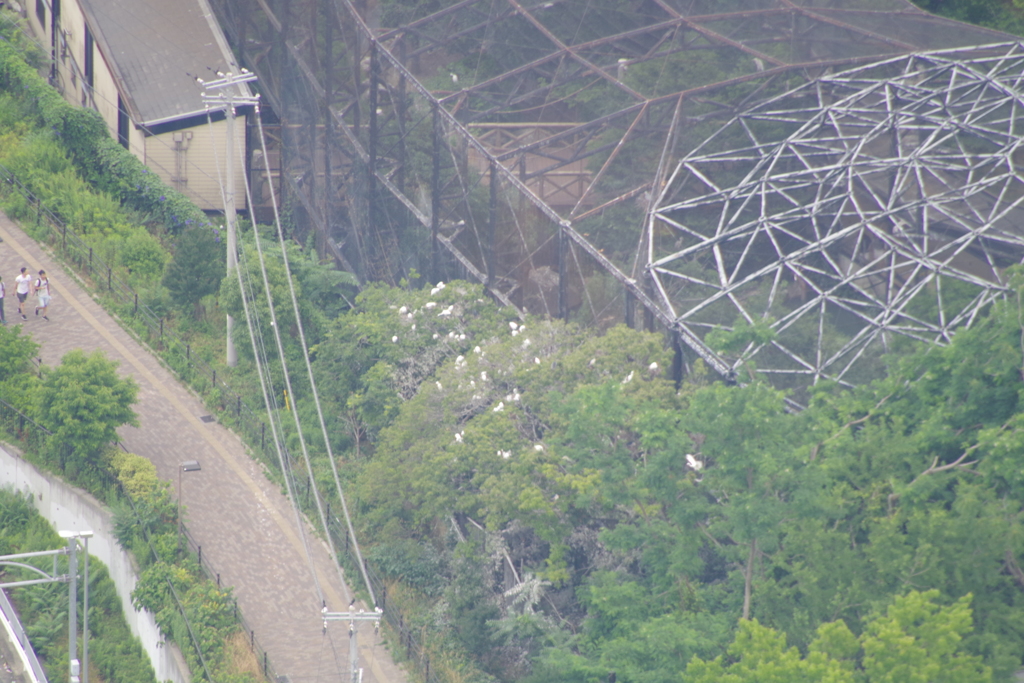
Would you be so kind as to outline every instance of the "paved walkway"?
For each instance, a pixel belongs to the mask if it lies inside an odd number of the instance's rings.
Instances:
[[[49,273],[53,294],[48,323],[32,315],[32,299],[24,329],[41,345],[41,358],[47,365],[57,365],[64,354],[71,349],[102,350],[139,384],[139,428],[121,428],[121,441],[132,451],[153,461],[161,477],[176,487],[179,463],[198,459],[203,470],[182,475],[182,500],[187,509],[186,521],[204,556],[220,574],[222,585],[233,586],[239,608],[268,652],[272,666],[292,683],[348,680],[348,623],[331,622],[324,635],[319,616],[321,605],[304,548],[303,534],[312,552],[314,564],[329,610],[347,611],[350,597],[325,545],[299,525],[287,500],[248,456],[240,439],[219,424],[201,422],[200,417],[209,413],[201,402],[122,328],[32,239],[0,212],[0,271],[7,288],[5,307],[9,324],[19,322],[13,281],[23,265],[35,274],[41,267]],[[401,683],[406,679],[367,625],[360,629],[360,664],[369,683]]]

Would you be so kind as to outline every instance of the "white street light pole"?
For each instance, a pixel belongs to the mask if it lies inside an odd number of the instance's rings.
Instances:
[[[60,531],[58,535],[68,540],[69,568],[69,670],[71,683],[88,683],[88,587],[88,538],[93,537],[93,531]],[[83,539],[86,554],[85,563],[85,584],[83,628],[83,660],[85,668],[83,678],[82,665],[77,658],[77,565],[78,543],[79,539]]]
[[[201,471],[200,463],[196,460],[181,462],[178,467],[177,515],[178,525],[178,544],[180,552],[182,544],[183,527],[181,514],[182,502],[182,472],[186,472]]]
[[[227,270],[229,274],[237,265],[236,209],[235,198],[235,130],[236,106],[248,104],[256,104],[260,101],[258,95],[254,97],[236,94],[234,86],[256,80],[256,75],[243,68],[239,74],[228,73],[217,80],[206,82],[201,79],[197,79],[207,92],[202,96],[209,109],[225,109],[227,125],[227,140],[226,144],[227,160],[226,180],[224,184],[225,212],[227,227]],[[232,333],[234,320],[229,314],[226,318],[227,338],[226,364],[230,367],[237,366],[237,352],[234,345]],[[223,90],[216,94],[209,94],[213,90]]]

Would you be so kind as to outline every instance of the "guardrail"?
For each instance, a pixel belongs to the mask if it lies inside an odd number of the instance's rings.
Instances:
[[[34,683],[48,683],[45,673],[37,658],[26,633],[14,608],[3,589],[0,589],[0,613],[16,639],[29,665],[29,673]]]

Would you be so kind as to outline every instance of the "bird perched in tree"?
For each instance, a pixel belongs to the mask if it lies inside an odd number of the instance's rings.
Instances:
[[[459,81],[459,77],[457,73],[451,72],[450,74],[453,84],[458,85]]]

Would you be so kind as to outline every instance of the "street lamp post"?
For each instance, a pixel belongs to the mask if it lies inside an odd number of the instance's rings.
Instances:
[[[88,539],[93,536],[93,531],[89,530],[81,531],[60,531],[59,535],[68,541],[69,569],[69,655],[70,683],[88,683],[88,641],[89,637],[88,614],[88,581],[89,577],[88,570],[89,565],[88,544]],[[79,539],[83,540],[85,554],[84,573],[84,579],[85,591],[84,595],[83,634],[83,658],[81,664],[77,658],[77,565],[78,543]]]
[[[180,463],[178,467],[178,491],[177,499],[178,503],[177,508],[179,546],[179,550],[182,544],[183,529],[181,513],[182,503],[182,472],[186,472],[201,471],[200,463],[196,460],[191,460]]]

